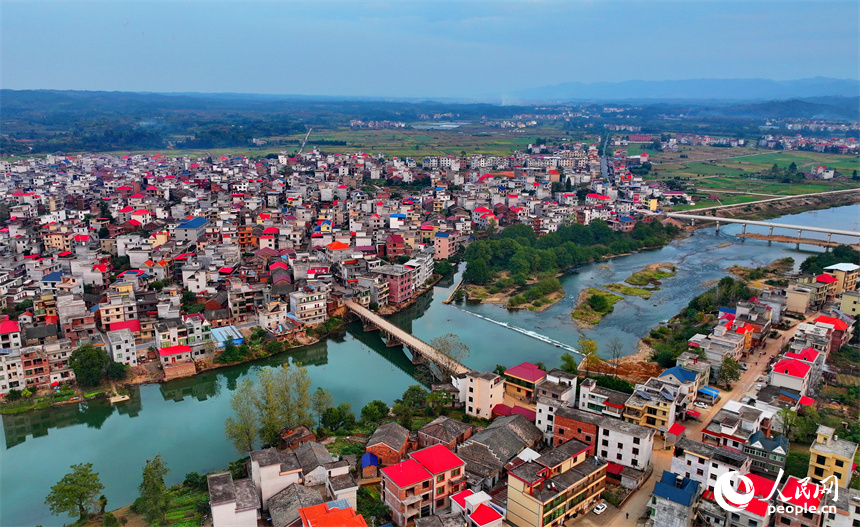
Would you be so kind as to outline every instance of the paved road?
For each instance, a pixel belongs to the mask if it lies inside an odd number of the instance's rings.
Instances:
[[[763,354],[750,357],[744,362],[749,368],[734,386],[732,392],[722,392],[722,396],[716,404],[707,410],[702,410],[700,421],[688,421],[683,424],[687,427],[686,437],[698,441],[702,439],[701,433],[712,417],[730,400],[739,401],[744,395],[753,395],[760,376],[765,374],[770,357],[778,355],[783,346],[790,341],[797,329],[797,325],[779,334],[777,338],[769,339],[763,350]],[[672,451],[664,449],[664,439],[655,436],[655,446],[652,456],[653,472],[647,481],[617,510],[612,507],[599,517],[590,512],[582,521],[588,520],[586,527],[596,526],[605,527],[628,527],[635,524],[636,520],[646,513],[651,493],[657,480],[661,477],[664,470],[671,470]],[[805,321],[809,321],[819,317],[817,312],[807,317]],[[565,525],[581,525],[575,519]],[[625,516],[629,513],[629,519]]]

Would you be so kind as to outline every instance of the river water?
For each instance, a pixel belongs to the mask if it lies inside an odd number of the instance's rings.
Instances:
[[[386,348],[377,332],[364,333],[360,324],[351,324],[342,334],[298,351],[254,363],[214,371],[188,379],[134,388],[129,402],[113,407],[103,400],[2,417],[4,433],[0,459],[0,526],[60,525],[72,519],[51,516],[43,498],[73,463],[92,463],[101,478],[111,509],[133,502],[144,462],[160,452],[172,471],[166,479],[169,485],[180,481],[191,470],[202,473],[225,468],[228,462],[242,456],[224,438],[223,421],[230,415],[229,398],[240,377],[256,377],[261,367],[289,362],[305,364],[314,385],[330,389],[336,403],[348,401],[356,412],[370,400],[379,399],[391,404],[408,386],[415,383],[413,366],[401,348]],[[595,329],[582,332],[602,345],[613,337],[621,338],[626,354],[636,352],[636,342],[657,324],[675,315],[691,298],[708,288],[703,283],[726,276],[726,268],[734,264],[756,267],[790,255],[798,265],[808,255],[822,248],[735,238],[741,225],[728,225],[716,233],[714,229],[702,229],[663,248],[585,266],[562,278],[566,297],[542,313],[505,309],[495,305],[443,305],[460,275],[442,282],[408,309],[391,318],[397,325],[426,341],[446,333],[456,333],[472,352],[465,362],[472,368],[488,370],[499,364],[510,366],[526,360],[555,367],[561,354],[573,347],[580,334],[569,315],[582,288],[620,281],[649,263],[672,262],[678,267],[677,276],[663,280],[663,288],[647,300],[627,296]],[[769,221],[860,231],[860,204],[787,216]],[[748,232],[767,232],[751,227]]]

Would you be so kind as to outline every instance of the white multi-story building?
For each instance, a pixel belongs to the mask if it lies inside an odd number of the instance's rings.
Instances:
[[[459,392],[459,400],[465,407],[465,412],[469,415],[486,419],[491,419],[493,406],[504,403],[504,383],[501,377],[495,373],[474,371],[452,377],[452,383]]]
[[[114,362],[131,366],[138,366],[138,358],[133,334],[129,329],[124,328],[116,331],[111,331],[107,333],[108,347],[111,358]]]
[[[323,290],[309,286],[307,286],[300,291],[290,293],[290,312],[307,324],[312,325],[323,323],[328,319],[327,314],[326,305],[327,295]]]
[[[745,454],[724,448],[696,441],[686,438],[682,438],[675,445],[671,467],[671,471],[680,476],[685,476],[701,483],[704,489],[713,491],[717,479],[723,474],[729,471],[736,471],[743,475],[749,474],[751,465],[751,458]]]

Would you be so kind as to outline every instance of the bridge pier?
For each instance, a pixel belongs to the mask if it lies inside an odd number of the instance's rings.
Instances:
[[[402,344],[402,343],[397,337],[390,333],[383,331],[385,338],[385,343],[386,347],[396,347]]]
[[[716,223],[716,232],[719,233],[720,229],[720,223],[718,220]]]
[[[769,236],[773,236],[774,227],[770,227],[769,230]]]
[[[797,237],[799,241],[802,237],[801,234],[802,236],[802,231],[803,230],[799,229],[797,230],[798,234],[798,236]]]
[[[379,330],[379,327],[375,325],[372,323],[365,321],[363,321],[363,331],[366,332],[374,331]]]
[[[832,233],[829,233],[827,239],[828,243],[832,242]]]
[[[747,224],[745,223],[743,224],[742,225],[742,234],[746,234],[746,230]]]

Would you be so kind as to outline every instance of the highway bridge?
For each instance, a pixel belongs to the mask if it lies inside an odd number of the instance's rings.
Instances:
[[[437,365],[440,369],[453,372],[455,374],[465,373],[471,370],[467,367],[452,359],[416,337],[398,327],[375,313],[352,301],[345,301],[344,303],[348,310],[360,318],[363,322],[365,331],[379,330],[385,337],[386,346],[403,345],[411,353],[413,363],[417,364],[427,362],[431,362]]]
[[[856,238],[860,244],[860,232],[823,227],[817,227],[777,223],[753,220],[693,214],[677,213],[666,213],[666,216],[681,220],[688,220],[695,224],[696,221],[713,222],[717,222],[717,232],[722,223],[733,223],[742,224],[742,236],[746,235],[746,227],[749,225],[760,226],[769,228],[769,232],[768,236],[773,236],[774,229],[784,229],[797,232],[797,241],[802,240],[803,231],[823,233],[828,235],[827,241],[831,242],[832,235],[837,235]]]

